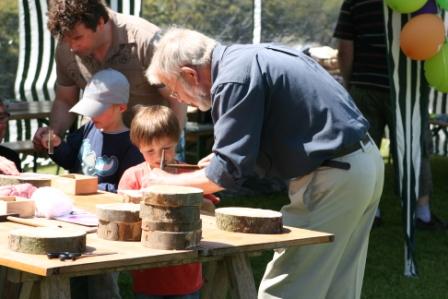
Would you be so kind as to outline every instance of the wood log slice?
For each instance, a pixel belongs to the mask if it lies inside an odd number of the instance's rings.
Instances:
[[[155,231],[148,231],[142,230],[142,237],[141,241],[144,246],[155,249],[179,250],[186,249],[191,249],[198,246],[200,242],[202,235],[202,230],[198,230],[186,232],[177,232]]]
[[[45,254],[49,252],[84,252],[86,249],[86,232],[83,230],[68,229],[53,227],[36,227],[32,228],[24,228],[12,230],[9,234],[8,239],[9,239],[8,246],[11,250],[24,253],[37,254]]]
[[[164,231],[179,232],[183,232],[195,230],[198,230],[202,228],[202,221],[200,218],[198,221],[194,222],[181,223],[165,222],[157,222],[145,220],[142,221],[142,230],[147,231]]]
[[[190,187],[185,186],[163,185],[155,185],[149,187],[142,190],[142,200],[145,202],[143,203],[157,206],[168,207],[195,206],[200,206],[202,203],[203,193],[201,189]]]
[[[123,202],[128,203],[140,204],[140,203],[142,199],[142,191],[140,190],[118,190],[118,194],[122,196],[123,198]]]
[[[97,232],[98,237],[103,239],[117,241],[141,241],[142,221],[134,222],[112,222],[101,220],[99,220]]]
[[[113,204],[102,204],[96,205],[96,214],[99,220],[102,220],[108,222],[120,222],[133,223],[141,221],[139,215],[140,209],[140,205],[131,203],[115,203]]]
[[[281,233],[283,228],[282,221],[282,214],[279,212],[271,210],[237,207],[227,207],[225,208],[220,208],[215,210],[216,220],[217,227],[222,230],[235,232],[265,234],[274,234]]]
[[[166,207],[154,206],[146,204],[142,202],[140,206],[140,218],[146,221],[159,222],[184,223],[193,223],[197,222],[200,218],[200,211],[199,206],[189,206],[172,208]]]

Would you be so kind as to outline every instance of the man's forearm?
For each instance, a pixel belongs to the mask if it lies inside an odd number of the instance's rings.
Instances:
[[[73,123],[75,119],[75,115],[69,112],[70,106],[66,103],[62,101],[55,100],[52,107],[50,118],[50,125],[54,131],[58,136],[63,136]]]
[[[338,60],[340,71],[344,81],[344,86],[348,89],[349,89],[352,72],[354,52],[353,43],[353,41],[349,40],[339,40],[338,49]]]

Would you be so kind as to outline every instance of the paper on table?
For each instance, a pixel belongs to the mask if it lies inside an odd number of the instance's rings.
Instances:
[[[82,225],[87,226],[98,226],[98,218],[93,214],[83,210],[75,208],[71,213],[63,216],[57,217],[56,220],[68,222]]]

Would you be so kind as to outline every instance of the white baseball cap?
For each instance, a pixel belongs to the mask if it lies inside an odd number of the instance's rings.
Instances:
[[[89,117],[93,117],[98,116],[114,104],[127,104],[129,99],[129,83],[126,77],[120,72],[109,68],[100,71],[94,74],[91,79],[87,84],[84,90],[83,95],[80,101],[69,110],[72,112]]]

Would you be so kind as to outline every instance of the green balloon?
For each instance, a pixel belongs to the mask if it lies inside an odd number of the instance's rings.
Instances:
[[[423,7],[428,0],[385,0],[386,4],[392,9],[398,12],[403,13],[411,13],[416,11]],[[440,0],[445,2],[448,0]]]
[[[425,61],[424,66],[425,76],[429,84],[435,88],[439,91],[444,92],[448,92],[448,43],[445,43],[437,54],[431,58]]]
[[[438,5],[442,8],[446,10],[448,9],[448,0],[438,0],[436,1]]]

